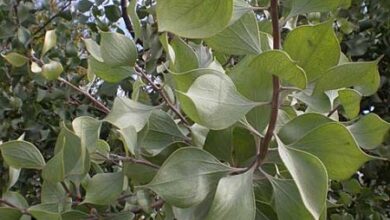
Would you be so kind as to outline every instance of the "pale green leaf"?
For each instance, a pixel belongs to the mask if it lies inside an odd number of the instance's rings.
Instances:
[[[263,74],[274,75],[280,77],[284,81],[291,85],[295,86],[301,89],[305,89],[306,87],[307,81],[305,72],[292,60],[286,52],[279,50],[268,51],[264,52],[256,57],[250,64],[249,62],[249,68],[252,68],[258,71],[258,74]]]
[[[220,180],[217,188],[213,202],[211,206],[208,214],[206,220],[238,220],[236,219],[254,220],[256,211],[254,194],[253,189],[253,172],[254,171],[250,170],[243,174],[225,177]]]
[[[109,122],[121,129],[126,128],[133,125],[137,132],[141,130],[144,127],[148,120],[152,111],[156,108],[155,107],[144,105],[140,103],[131,100],[125,97],[117,97],[114,102],[113,107],[111,111],[104,120]]]
[[[332,104],[329,98],[325,93],[321,93],[309,95],[309,90],[305,90],[300,92],[292,94],[293,97],[306,104],[308,108],[307,108],[306,112],[310,112],[327,113],[331,110],[331,104]]]
[[[180,38],[179,37],[175,37],[171,42],[171,46],[174,52],[174,58],[171,57],[171,65],[172,71],[177,72],[184,72],[199,68],[198,67],[198,59],[196,54],[192,48]]]
[[[229,167],[221,163],[210,154],[198,148],[190,147],[182,148],[176,151],[166,160],[150,183],[144,186],[154,191],[168,203],[177,207],[186,208],[199,204],[211,193],[216,189],[218,181],[230,171]]]
[[[97,164],[101,164],[104,163],[109,156],[110,151],[110,147],[108,143],[106,141],[99,139],[97,142],[96,149],[95,153],[90,154],[90,157],[91,161]]]
[[[124,35],[117,33],[106,32],[102,32],[101,35],[101,46],[100,44],[101,55],[103,59],[105,64],[112,66],[125,66],[129,65],[132,66],[135,64],[137,57],[137,49],[134,42],[130,39]]]
[[[274,194],[275,205],[275,209],[279,219],[292,219],[309,220],[313,220],[313,217],[307,209],[304,204],[298,189],[294,181],[285,179],[279,179],[267,176],[271,183],[273,188]]]
[[[58,79],[58,78],[63,71],[64,70],[62,64],[56,61],[50,61],[50,62],[45,64],[42,66],[42,70],[41,74],[48,80],[54,80]]]
[[[124,182],[124,178],[123,173],[119,172],[117,173],[101,173],[97,174],[90,180],[86,189],[86,194],[85,199],[82,203],[89,203],[99,205],[108,205],[116,201],[116,200],[121,194]]]
[[[137,1],[130,1],[127,9],[127,13],[130,18],[132,25],[134,30],[135,38],[139,38],[138,39],[142,38],[142,28],[140,20],[137,14]]]
[[[42,50],[41,57],[42,57],[51,49],[55,46],[57,42],[57,38],[55,30],[48,30],[50,31],[46,31],[44,40],[44,44]]]
[[[33,217],[37,220],[48,220],[46,219],[55,220],[61,220],[61,216],[60,212],[64,211],[59,208],[57,203],[40,203],[40,204],[32,206],[27,209],[28,212],[32,214]]]
[[[89,215],[88,213],[83,212],[76,210],[68,210],[70,211],[63,212],[61,215],[61,220],[79,220],[88,219]]]
[[[156,11],[159,29],[160,33],[166,31],[171,32],[177,35],[188,38],[205,38],[213,36],[224,29],[229,23],[233,14],[233,0],[158,0]]]
[[[281,158],[284,164],[293,178],[298,188],[299,192],[306,207],[315,219],[319,219],[322,213],[326,207],[326,203],[328,188],[328,176],[324,164],[316,157],[309,153],[286,146],[278,139],[278,150]]]
[[[91,153],[96,151],[97,144],[100,134],[100,130],[102,122],[94,118],[86,116],[81,116],[83,117],[78,117],[72,121],[72,124],[75,134],[80,137],[81,141],[81,144]]]
[[[100,46],[93,40],[91,39],[83,39],[84,42],[87,50],[94,59],[100,62],[104,62],[103,58],[102,58]]]
[[[224,129],[232,125],[241,119],[253,108],[258,105],[262,105],[265,103],[258,103],[250,101],[238,93],[231,79],[221,74],[220,75],[212,74],[206,74],[208,75],[203,75],[197,78],[189,89],[184,95],[191,99],[197,111],[200,120],[193,119],[196,123],[215,130]]]
[[[306,134],[306,135],[296,142],[290,145],[291,148],[302,150],[318,157],[322,162],[326,168],[330,179],[337,180],[344,180],[349,178],[366,162],[374,158],[366,154],[359,148],[351,134],[346,127],[336,122],[331,122],[319,126]]]
[[[263,68],[259,69],[254,69],[248,65],[257,57],[253,56],[247,56],[239,62],[233,69],[230,75],[240,94],[251,100],[259,102],[270,102],[272,98],[273,85],[272,82],[272,76],[265,73]],[[262,106],[258,106],[251,110],[246,116],[249,123],[260,132],[266,127],[269,121],[270,109],[270,105],[266,105]]]
[[[19,140],[21,141],[10,141],[0,145],[1,156],[2,156],[6,164],[13,167],[18,169],[22,168],[33,169],[41,169],[45,166],[45,162],[43,157],[39,150],[32,144],[28,142]]]
[[[22,55],[15,52],[11,52],[4,55],[3,53],[2,56],[2,57],[13,66],[18,67],[20,67],[26,64],[28,60],[28,58]]]
[[[8,181],[6,187],[7,191],[8,190],[13,186],[14,186],[17,181],[18,181],[21,169],[19,168],[15,168],[11,166],[9,166],[8,169],[8,177],[9,175]]]
[[[297,64],[305,70],[308,81],[312,81],[318,78],[324,72],[328,69],[338,64],[340,53],[340,48],[338,40],[333,29],[332,22],[326,22],[324,23],[312,26],[301,26],[295,29],[288,34],[284,43],[284,48],[285,50]]]
[[[146,165],[141,164],[129,163],[124,163],[123,171],[126,176],[132,180],[136,185],[145,184],[149,183],[157,173],[157,169],[151,167]]]
[[[130,126],[128,127],[119,129],[118,132],[120,133],[121,137],[121,139],[126,148],[131,154],[135,155],[137,154],[139,150],[137,144],[137,132],[134,126]]]
[[[129,66],[110,66],[102,62],[97,61],[94,57],[89,57],[88,62],[88,66],[91,71],[97,76],[108,82],[113,83],[117,83],[123,80],[123,79],[131,77],[131,76],[134,72],[133,68]]]
[[[370,62],[361,62],[349,63],[336,66],[323,73],[321,77],[316,81],[316,88],[315,86],[314,94],[323,92],[329,90],[337,89],[354,86],[355,89],[362,93],[362,95],[367,96],[371,95],[375,93],[379,87],[380,79],[377,65],[379,61],[374,61]]]
[[[283,143],[288,145],[293,143],[299,140],[312,130],[322,125],[334,121],[329,118],[320,114],[314,113],[309,113],[301,115],[295,118],[285,125],[279,130],[278,136],[282,141]]]
[[[233,5],[233,15],[229,23],[229,25],[231,25],[237,21],[244,15],[249,12],[253,10],[250,4],[244,0],[234,0]]]
[[[341,106],[342,106],[346,116],[350,119],[352,119],[358,116],[360,111],[360,103],[362,98],[361,94],[357,91],[352,89],[343,89],[338,91],[338,100]]]
[[[390,123],[383,120],[375,114],[372,113],[362,117],[359,121],[349,126],[348,129],[350,130],[357,142],[362,148],[370,150],[374,149],[381,145],[384,142],[386,135],[389,135],[390,129]]]
[[[231,25],[221,32],[214,36],[205,40],[208,46],[218,51],[228,54],[240,55],[253,54],[257,54],[261,53],[260,38],[258,29],[257,20],[254,13],[250,12],[241,17],[238,21]]]

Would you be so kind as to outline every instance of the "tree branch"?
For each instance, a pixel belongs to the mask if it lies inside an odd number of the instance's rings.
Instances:
[[[65,79],[60,77],[59,76],[58,80],[64,83],[77,91],[81,93],[91,100],[94,105],[98,107],[101,111],[107,114],[110,113],[110,109],[107,108],[104,104],[99,101],[89,93],[86,91],[85,91],[74,85]]]
[[[179,109],[177,109],[175,105],[171,102],[169,98],[163,89],[164,88],[159,87],[153,80],[149,78],[146,72],[140,67],[136,64],[135,69],[137,74],[141,77],[145,79],[152,87],[154,91],[158,92],[164,101],[171,110],[181,119],[184,124],[188,126],[190,125],[188,121],[186,119],[181,113]]]
[[[159,169],[161,167],[157,165],[145,160],[137,159],[130,157],[126,157],[114,154],[110,154],[108,159],[116,161],[129,162],[139,164],[145,165],[155,169]]]
[[[133,28],[131,22],[127,13],[127,0],[121,0],[120,4],[121,8],[121,15],[124,21],[126,28],[129,32],[131,34],[132,38],[135,38],[135,36]]]
[[[268,152],[269,146],[273,136],[276,125],[278,114],[279,109],[280,81],[278,77],[274,75],[272,78],[273,84],[273,92],[271,104],[271,114],[269,124],[265,135],[260,144],[260,149],[255,162],[253,166],[256,168],[260,166],[266,157]],[[281,45],[281,39],[280,28],[279,23],[278,0],[271,0],[271,7],[270,7],[273,31],[273,49],[280,49]]]
[[[67,8],[71,5],[72,0],[68,0],[68,2],[67,2],[60,8],[58,12],[47,20],[39,29],[34,32],[33,32],[32,36],[34,36],[40,32],[56,18]]]

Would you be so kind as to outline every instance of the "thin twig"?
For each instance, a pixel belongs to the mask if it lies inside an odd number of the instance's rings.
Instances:
[[[132,163],[145,165],[155,169],[159,169],[161,167],[157,165],[145,160],[137,159],[130,157],[126,157],[114,154],[110,154],[110,159],[118,161],[118,160],[124,162],[130,162]]]
[[[275,131],[278,114],[279,109],[280,81],[277,76],[273,75],[272,79],[273,83],[273,92],[271,104],[271,114],[269,124],[265,135],[261,142],[260,146],[260,150],[254,163],[252,166],[256,168],[260,166],[266,157],[268,152],[269,146]],[[273,31],[273,49],[280,49],[281,45],[281,39],[280,28],[279,23],[278,0],[271,0],[271,15]]]
[[[93,104],[97,106],[101,111],[107,114],[110,113],[110,109],[107,108],[104,104],[99,101],[89,93],[86,91],[85,91],[74,85],[65,79],[60,77],[59,76],[58,80],[64,83],[74,89],[86,96],[87,98],[91,100]]]
[[[4,204],[12,208],[18,209],[21,213],[27,215],[32,216],[30,212],[28,212],[28,210],[21,208],[20,208],[12,203],[6,200],[0,198],[0,204]]]
[[[61,181],[60,183],[62,187],[63,187],[66,192],[68,197],[72,197],[72,193],[69,189],[64,181]]]
[[[338,105],[332,109],[327,115],[327,117],[329,117],[333,115],[340,107],[340,105]]]
[[[71,5],[72,0],[69,0],[68,2],[64,4],[64,6],[60,8],[58,12],[47,20],[39,29],[34,32],[33,33],[32,35],[34,36],[40,32],[56,18],[67,8]]]
[[[152,87],[154,91],[158,92],[166,104],[182,121],[185,125],[190,125],[188,121],[186,119],[181,113],[179,109],[177,109],[175,105],[172,103],[162,87],[158,86],[152,79],[148,77],[147,73],[140,67],[137,64],[135,67],[136,73],[147,81]]]

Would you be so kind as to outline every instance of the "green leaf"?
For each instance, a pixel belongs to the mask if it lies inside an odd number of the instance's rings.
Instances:
[[[380,78],[377,66],[378,61],[374,61],[370,62],[360,62],[350,63],[339,65],[330,69],[323,74],[316,82],[316,86],[314,90],[314,94],[316,94],[329,90],[337,89],[354,86],[356,90],[362,93],[362,95],[367,96],[374,94],[377,90],[379,88]]]
[[[229,23],[229,25],[231,25],[235,23],[237,21],[244,15],[247,13],[252,11],[254,9],[252,9],[250,4],[244,0],[234,0],[233,5],[233,15]]]
[[[258,74],[263,74],[274,75],[280,77],[284,81],[288,83],[301,89],[305,89],[306,87],[307,81],[305,73],[298,65],[296,65],[286,52],[278,50],[273,50],[271,51],[266,51],[259,55],[249,64],[249,68],[253,68],[253,69],[257,70]]]
[[[1,154],[6,164],[15,168],[19,168],[36,169],[40,170],[45,166],[45,162],[43,157],[39,150],[32,144],[28,142],[24,141],[10,141],[0,145]]]
[[[184,72],[199,68],[198,67],[198,59],[196,54],[193,49],[180,38],[179,37],[175,37],[171,42],[171,46],[174,52],[174,58],[171,58],[171,64],[172,71],[177,72]]]
[[[57,204],[59,210],[66,210],[70,208],[71,206],[72,198],[68,197],[67,193],[61,185],[60,183],[51,183],[46,181],[42,184],[41,193],[41,203],[52,203]]]
[[[218,51],[228,54],[240,55],[253,54],[257,54],[261,53],[260,39],[258,27],[256,18],[254,13],[252,12],[246,14],[233,24],[221,32],[214,36],[205,40],[208,46]]]
[[[13,186],[15,185],[19,178],[20,173],[21,169],[15,168],[11,166],[9,166],[8,169],[8,177],[9,175],[8,181],[6,186],[6,190],[8,190]]]
[[[326,201],[328,189],[328,176],[324,164],[316,157],[311,154],[307,153],[303,151],[286,146],[278,139],[278,150],[281,158],[284,164],[293,178],[298,188],[299,192],[306,207],[315,219],[319,219],[322,213],[326,207]]]
[[[150,183],[144,186],[154,191],[168,203],[177,207],[186,208],[199,204],[211,193],[216,189],[218,181],[230,171],[229,167],[221,163],[210,154],[198,148],[190,147],[186,147],[176,151],[166,160]]]
[[[88,0],[82,0],[78,2],[77,7],[78,10],[83,13],[89,11],[90,9],[93,5],[93,3]]]
[[[232,71],[230,75],[240,94],[251,100],[259,102],[270,102],[272,98],[273,85],[272,82],[272,76],[264,72],[263,68],[259,69],[253,69],[250,65],[256,57],[254,56],[247,56],[237,64]],[[262,106],[258,106],[251,110],[246,116],[249,123],[260,132],[264,130],[267,125],[269,121],[270,109],[271,109],[270,105],[266,105]]]
[[[156,175],[157,171],[156,169],[146,165],[141,164],[129,163],[124,163],[124,166],[123,171],[126,176],[136,183],[136,185],[145,184],[149,183],[154,177]]]
[[[143,137],[139,144],[140,147],[144,150],[151,156],[155,156],[165,149],[165,148],[174,143],[183,142],[187,139],[173,119],[165,112],[160,110],[154,110],[151,115],[149,119],[148,124],[146,128],[146,133]]]
[[[229,23],[233,14],[233,0],[178,0],[158,0],[156,11],[159,30],[161,32],[167,31],[186,38],[206,38],[214,35],[223,30]]]
[[[125,97],[117,97],[114,101],[113,107],[111,111],[104,120],[109,122],[119,128],[122,129],[126,128],[133,125],[137,132],[138,132],[144,127],[148,120],[151,114],[155,107],[144,105],[140,103],[131,100]]]
[[[118,172],[116,173],[101,173],[97,174],[90,180],[86,189],[86,193],[85,200],[81,203],[89,203],[99,205],[109,205],[114,202],[120,195],[122,191],[124,182],[124,177],[122,172]]]
[[[91,39],[83,39],[84,42],[87,50],[94,59],[100,62],[104,62],[104,61],[101,55],[101,49],[99,45],[94,41]]]
[[[62,123],[62,128],[57,140],[54,152],[55,156],[49,161],[43,170],[42,175],[45,180],[53,183],[64,180],[66,178],[71,180],[75,182],[80,182],[85,176],[89,170],[90,166],[90,161],[88,152],[85,146],[81,145],[81,139],[63,124]]]
[[[118,6],[116,5],[106,5],[108,6],[104,6],[105,15],[109,21],[110,20],[112,22],[116,22],[121,16],[121,12]]]
[[[136,38],[140,39],[142,36],[142,28],[140,20],[137,14],[137,1],[130,1],[127,9],[127,13],[130,18],[132,24],[134,29],[135,38]]]
[[[130,66],[110,66],[105,63],[97,61],[94,57],[89,57],[88,62],[88,66],[93,73],[97,76],[108,82],[113,83],[117,83],[123,80],[124,79],[131,77],[134,71]]]
[[[125,66],[129,65],[132,66],[135,64],[137,57],[137,49],[134,42],[130,39],[122,34],[117,33],[105,32],[101,32],[101,55],[103,59],[105,64],[112,66]]]
[[[298,189],[294,181],[290,180],[279,179],[268,176],[273,188],[274,193],[275,205],[275,209],[279,219],[292,219],[311,220],[314,218],[307,209],[304,204]]]
[[[71,210],[67,211],[61,214],[61,220],[77,220],[88,219],[89,215],[88,213],[83,212],[76,210]]]
[[[333,22],[326,22],[312,26],[301,26],[295,29],[288,34],[286,39],[284,42],[284,49],[291,57],[300,66],[305,70],[308,80],[308,81],[312,81],[321,76],[323,72],[338,64],[340,55],[340,48],[339,43],[332,26]]]
[[[98,140],[97,142],[96,149],[95,153],[90,154],[90,157],[91,161],[97,164],[101,164],[104,163],[109,156],[110,151],[110,147],[108,143],[106,141],[102,140]],[[105,157],[105,158],[102,156],[103,154]]]
[[[48,80],[54,80],[58,79],[58,78],[63,71],[63,67],[62,64],[56,61],[50,61],[49,63],[45,64],[42,66],[42,70],[41,74]]]
[[[312,92],[312,90],[308,89],[291,95],[293,96],[293,97],[301,101],[306,104],[308,108],[307,107],[306,112],[310,112],[327,113],[331,110],[331,104],[332,104],[329,98],[326,93],[321,93],[309,95],[310,94],[307,94]]]
[[[340,124],[335,122],[332,122],[321,125],[307,133],[307,134],[298,141],[290,145],[291,148],[298,149],[309,153],[319,158],[325,166],[330,179],[337,180],[342,180],[350,178],[363,164],[373,158],[361,151],[350,132],[349,132],[347,128]]]
[[[48,220],[46,219],[55,220],[61,220],[61,216],[60,212],[64,210],[59,209],[58,204],[56,203],[43,203],[36,205],[32,206],[27,209],[32,215],[36,220]]]
[[[2,57],[13,66],[18,67],[24,66],[27,63],[28,59],[28,58],[22,55],[15,52],[11,52],[4,55],[3,53],[2,56]]]
[[[338,100],[344,111],[347,118],[352,119],[358,116],[360,111],[360,103],[362,98],[361,94],[357,91],[352,89],[343,89],[338,91]]]
[[[46,30],[45,36],[44,43],[42,51],[41,56],[42,57],[51,49],[57,44],[57,38],[55,30],[48,30],[47,32]]]
[[[389,135],[390,127],[390,123],[383,120],[375,114],[372,113],[362,117],[359,121],[347,127],[353,135],[359,145],[363,148],[368,150],[372,150],[378,147],[384,142],[386,135]]]
[[[22,209],[28,208],[29,206],[28,202],[26,200],[20,193],[11,191],[7,191],[2,194],[2,199],[3,199],[9,202],[17,207],[17,208]]]
[[[119,134],[120,132],[121,138],[121,139],[127,150],[134,155],[136,155],[137,154],[139,150],[137,144],[137,132],[134,126],[129,126],[129,127],[118,129]]]
[[[256,106],[261,105],[265,103],[256,103],[249,100],[239,94],[236,89],[231,79],[221,74],[220,75],[212,74],[207,74],[198,77],[189,89],[184,95],[191,99],[198,113],[199,119],[194,118],[195,122],[211,129],[217,130],[224,129],[232,125],[244,117],[246,113]]]
[[[282,141],[283,143],[288,145],[293,143],[296,142],[301,139],[308,133],[312,130],[322,125],[334,121],[329,118],[323,115],[315,113],[307,113],[302,115],[295,118],[285,125],[279,130],[278,136]]]
[[[19,209],[4,207],[0,207],[0,215],[2,219],[3,220],[16,220],[21,218],[22,214]]]
[[[86,116],[81,116],[83,117],[78,117],[72,121],[72,124],[75,134],[80,137],[81,141],[81,145],[87,149],[88,149],[89,153],[92,153],[96,151],[97,145],[100,135],[100,131],[102,122],[94,118]]]
[[[340,0],[329,0],[325,1],[321,0],[291,0],[291,10],[289,16],[290,17],[302,14],[313,12],[328,12],[335,9],[340,6],[340,2],[344,2]]]
[[[206,220],[234,220],[239,219],[254,220],[256,211],[254,194],[253,189],[253,172],[254,171],[250,170],[243,174],[225,177],[220,180],[216,191],[214,199],[208,214]]]

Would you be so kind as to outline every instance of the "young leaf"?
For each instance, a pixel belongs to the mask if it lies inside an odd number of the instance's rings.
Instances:
[[[177,72],[184,72],[196,69],[198,68],[198,59],[196,54],[193,49],[180,38],[179,37],[175,37],[171,42],[171,46],[174,52],[174,58],[171,57],[171,65],[172,71]]]
[[[340,104],[343,108],[346,116],[350,119],[352,119],[358,116],[360,111],[360,104],[362,97],[362,96],[358,91],[351,89],[343,89],[338,91],[338,100]]]
[[[51,61],[48,63],[43,65],[41,74],[48,80],[54,80],[58,79],[58,78],[63,71],[63,67],[62,64],[56,61]]]
[[[360,62],[350,63],[339,65],[330,69],[323,74],[316,82],[316,86],[314,90],[314,94],[317,94],[329,90],[337,89],[354,86],[356,90],[362,93],[362,95],[367,96],[371,95],[375,93],[379,87],[380,82],[380,78],[377,65],[378,61],[373,61],[371,62]]]
[[[99,205],[108,205],[116,201],[122,191],[124,182],[124,178],[123,173],[119,172],[115,173],[103,173],[97,174],[90,180],[86,189],[86,194],[85,199],[82,203],[89,203]]]
[[[177,207],[184,208],[190,207],[199,204],[211,193],[216,189],[218,181],[230,171],[229,167],[221,163],[210,154],[198,148],[190,147],[182,148],[174,152],[163,164],[151,182],[143,187],[149,188],[154,191],[168,203]]]
[[[349,178],[366,162],[374,158],[361,151],[350,132],[342,125],[336,122],[332,122],[321,125],[307,133],[306,135],[296,142],[290,145],[291,148],[302,150],[318,157],[322,162],[326,168],[330,179],[337,180],[344,180]]]
[[[299,192],[306,207],[315,219],[319,219],[322,213],[326,207],[326,201],[328,189],[328,176],[324,165],[317,157],[313,155],[300,150],[295,149],[284,145],[278,138],[278,150],[281,158],[284,164],[293,178],[298,188]]]
[[[162,32],[167,31],[186,38],[205,38],[213,36],[224,29],[229,23],[232,17],[233,11],[233,0],[178,0],[158,0],[156,9],[159,31]]]
[[[260,39],[259,32],[256,18],[254,13],[250,12],[241,17],[240,19],[230,26],[223,31],[212,37],[205,40],[207,44],[212,48],[218,51],[228,54],[240,55],[253,54],[261,54]]]
[[[57,42],[57,38],[55,30],[50,30],[46,32],[45,35],[44,43],[42,51],[41,56],[42,57],[51,49],[55,46]]]
[[[107,116],[104,120],[109,122],[121,129],[126,128],[133,125],[137,132],[141,130],[144,127],[148,120],[152,111],[156,108],[155,107],[144,105],[140,103],[136,102],[124,97],[117,97],[114,102],[112,110]]]
[[[288,34],[284,43],[284,49],[298,65],[304,69],[309,82],[315,80],[324,72],[330,68],[338,64],[340,55],[340,48],[338,40],[333,29],[332,22],[326,22],[324,23],[312,26],[301,26],[295,29]]]
[[[15,168],[41,169],[45,166],[45,162],[43,157],[38,149],[32,144],[28,142],[19,140],[20,141],[10,141],[0,145],[1,154],[6,164]]]
[[[220,180],[216,191],[214,199],[207,216],[206,220],[234,220],[239,219],[254,220],[256,211],[255,203],[255,199],[253,189],[253,172],[254,171],[250,170],[243,174],[225,177]]]
[[[18,67],[24,66],[27,63],[28,59],[28,58],[15,52],[11,52],[4,55],[3,53],[2,56],[2,57],[13,66]]]
[[[101,55],[104,61],[104,63],[110,66],[125,66],[129,65],[132,66],[135,64],[137,57],[137,49],[134,42],[130,39],[122,34],[116,33],[106,32],[102,32],[101,35],[101,46],[100,44]]]
[[[200,76],[196,79],[185,95],[191,100],[196,108],[200,120],[195,122],[211,129],[218,130],[227,128],[244,117],[246,113],[256,106],[265,103],[256,103],[249,100],[239,94],[230,78],[221,75],[209,74]]]
[[[362,117],[359,121],[347,127],[353,135],[359,145],[363,148],[368,150],[372,150],[380,146],[384,142],[386,135],[389,135],[390,127],[390,123],[383,120],[375,114],[372,113]]]

